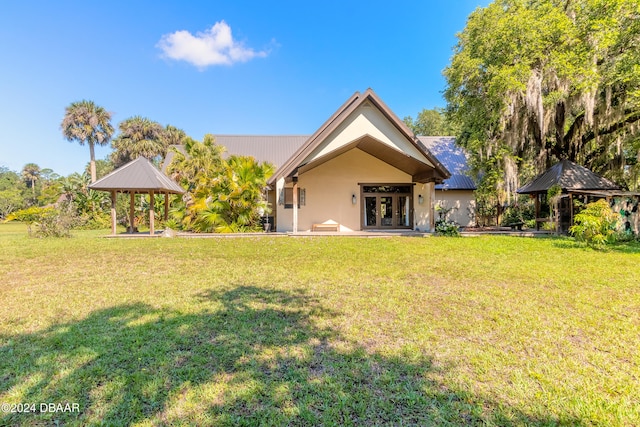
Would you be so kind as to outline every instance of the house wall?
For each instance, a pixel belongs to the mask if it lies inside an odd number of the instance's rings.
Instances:
[[[447,209],[452,208],[454,209],[448,214],[448,219],[456,223],[461,226],[468,227],[474,226],[476,224],[475,213],[476,202],[473,190],[435,190],[435,206],[439,205]],[[438,212],[435,212],[435,218],[438,219]]]
[[[360,138],[365,135],[369,135],[386,144],[415,158],[429,165],[434,166],[380,111],[375,107],[367,103],[359,107],[348,117],[326,138],[325,142],[310,154],[302,163],[306,163],[312,160],[327,154]]]
[[[305,205],[298,210],[298,231],[311,231],[312,225],[332,221],[341,224],[341,231],[361,230],[362,212],[359,183],[412,183],[411,176],[356,148],[349,151],[300,175],[298,181],[298,187],[305,190]],[[431,184],[418,184],[414,186],[414,225],[422,231],[429,230],[431,195],[432,182]],[[277,204],[277,231],[293,231],[293,209],[284,209],[283,205]],[[278,195],[284,185],[284,180],[280,179],[277,184]],[[422,205],[418,204],[418,194],[423,194],[424,200]],[[355,206],[352,202],[352,197],[355,193],[357,200]]]
[[[435,184],[432,182],[430,183],[419,183],[414,186],[414,192],[413,196],[414,200],[414,227],[415,231],[428,232],[432,231],[431,222],[431,215],[433,211],[433,207],[432,205],[434,189]],[[423,203],[419,204],[419,196],[423,195]]]

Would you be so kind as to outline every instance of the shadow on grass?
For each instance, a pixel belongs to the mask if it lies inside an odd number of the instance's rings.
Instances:
[[[605,252],[610,251],[631,254],[640,254],[640,241],[634,241],[620,242],[595,248],[588,245],[587,243],[578,241],[572,238],[566,237],[554,241],[553,246],[564,249],[577,249],[587,251],[595,250]]]
[[[194,306],[199,312],[185,313],[138,304],[122,305],[94,312],[86,318],[29,334],[0,337],[0,400],[7,402],[32,402],[79,403],[80,413],[0,414],[0,425],[126,425],[146,421],[154,425],[190,424],[195,425],[475,425],[483,424],[528,425],[581,424],[578,420],[535,416],[440,383],[431,378],[438,372],[427,355],[411,350],[392,357],[369,353],[356,344],[347,342],[335,331],[317,326],[318,321],[334,315],[317,300],[302,292],[284,292],[252,286],[240,286],[224,292],[211,291],[200,296]]]

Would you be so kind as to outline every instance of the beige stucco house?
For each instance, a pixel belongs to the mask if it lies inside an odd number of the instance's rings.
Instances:
[[[475,199],[473,193],[475,186],[467,174],[466,157],[452,137],[417,137],[382,101],[372,90],[355,93],[312,135],[216,135],[216,143],[226,147],[228,154],[252,156],[259,161],[268,161],[278,168],[268,183],[268,199],[272,208],[270,218],[272,231],[287,232],[322,231],[397,230],[433,231],[437,217],[436,206],[454,207],[448,218],[463,226],[474,225]]]
[[[320,230],[334,228],[340,231],[405,229],[430,232],[434,228],[435,186],[450,177],[450,173],[411,131],[382,101],[372,90],[355,93],[310,137],[277,170],[269,181],[270,190],[269,195],[277,230],[291,232]]]

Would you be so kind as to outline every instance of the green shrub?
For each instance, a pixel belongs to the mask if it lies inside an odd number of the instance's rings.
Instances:
[[[54,208],[50,207],[43,207],[33,206],[28,208],[19,210],[13,212],[7,216],[6,222],[13,221],[17,221],[25,223],[27,226],[28,235],[32,235],[32,226],[37,223],[41,221],[43,217],[49,215],[50,212],[54,211]]]
[[[30,236],[39,237],[71,237],[70,230],[78,224],[78,218],[71,206],[67,205],[63,205],[60,209],[49,207],[32,207],[14,212],[7,217],[7,221],[15,220],[26,223],[28,232]]]
[[[587,204],[583,210],[574,217],[574,224],[569,231],[578,241],[583,241],[591,246],[600,247],[608,243],[612,243],[616,241],[616,234],[617,214],[611,210],[606,200],[601,199],[595,202]]]
[[[437,235],[446,236],[459,236],[460,234],[458,225],[454,222],[441,218],[435,221],[435,231]]]
[[[502,226],[509,226],[515,223],[524,223],[529,228],[535,227],[535,208],[533,204],[527,201],[521,200],[508,206],[503,213],[502,218]],[[531,224],[531,220],[533,220],[533,226],[528,226]]]
[[[35,237],[71,237],[71,229],[77,224],[78,219],[72,210],[51,210],[46,213],[36,225]]]

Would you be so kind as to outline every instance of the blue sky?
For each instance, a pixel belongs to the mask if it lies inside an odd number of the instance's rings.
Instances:
[[[445,105],[441,95],[445,85],[442,72],[449,62],[456,41],[455,34],[463,29],[468,16],[476,7],[488,5],[488,0],[342,1],[303,2],[229,1],[20,1],[3,2],[0,14],[0,165],[19,172],[30,161],[64,176],[84,169],[89,159],[89,147],[65,141],[59,128],[67,104],[84,99],[91,100],[113,113],[113,126],[135,114],[181,128],[198,140],[206,134],[312,134],[352,93],[372,88],[399,117],[414,116],[422,109]],[[111,150],[109,146],[97,148],[95,158],[105,158]]]

